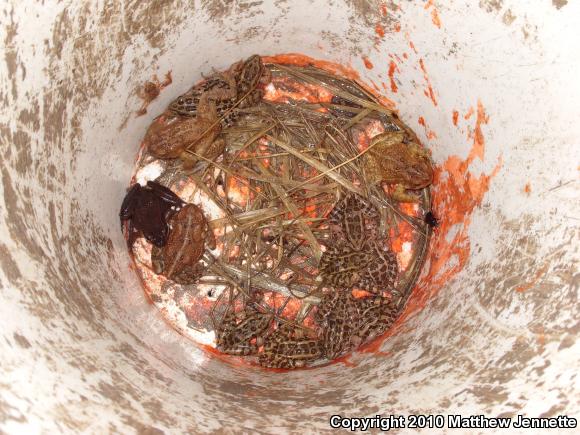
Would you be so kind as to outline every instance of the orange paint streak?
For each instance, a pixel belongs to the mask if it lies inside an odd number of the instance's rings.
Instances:
[[[380,350],[381,347],[384,341],[380,339],[375,339],[360,346],[357,350],[357,352],[370,354],[374,354],[376,356],[389,356],[390,354],[389,352],[385,352]]]
[[[438,12],[434,4],[433,0],[430,0],[425,4],[424,9],[426,10],[432,7],[433,8],[431,12],[432,23],[436,26],[436,27],[441,28],[441,20],[440,20]]]
[[[531,282],[518,286],[515,290],[516,292],[520,292],[521,293],[526,291],[532,288],[538,281],[546,272],[549,266],[548,262],[541,269],[537,271],[533,278]]]
[[[432,101],[435,106],[437,106],[437,102],[428,75],[427,71],[425,67],[422,57],[419,61],[419,63],[424,75],[424,79],[426,80],[428,86],[427,89],[426,94]]]
[[[459,113],[456,109],[455,111],[454,109],[452,117],[453,121],[453,123],[456,127],[458,125],[458,121]]]
[[[415,47],[414,43],[411,41],[409,41],[410,48],[416,53],[414,54],[418,54],[418,52]]]
[[[396,32],[400,32],[401,30],[401,25],[400,23],[396,23],[394,26],[395,33]]]
[[[441,22],[437,9],[434,8],[431,13],[432,22],[436,27],[441,28]]]
[[[489,119],[481,102],[479,100],[477,106],[477,114],[476,123],[474,131],[474,146],[473,153],[483,161],[484,153],[484,137],[481,128],[481,124],[487,124]]]
[[[380,5],[380,9],[381,13],[383,16],[387,16],[388,12],[388,10],[386,4],[385,5],[384,3]]]
[[[464,119],[467,120],[474,114],[474,109],[475,108],[471,107],[467,110],[469,111],[464,115]]]
[[[363,61],[366,68],[369,69],[373,69],[374,65],[372,63],[367,57],[363,57]]]
[[[379,23],[377,23],[375,27],[375,31],[378,36],[382,38],[385,36],[385,31],[383,26]]]
[[[347,367],[357,367],[355,366],[357,365],[350,361],[351,354],[347,354],[332,361],[332,363],[341,363],[345,365]]]
[[[437,138],[437,134],[427,126],[427,125],[424,118],[422,116],[418,118],[418,123],[424,127],[427,139],[431,140]]]
[[[393,60],[391,60],[389,65],[389,69],[388,74],[390,81],[391,90],[393,93],[397,93],[398,89],[397,85],[394,79],[394,75],[395,71],[399,72],[397,66]]]

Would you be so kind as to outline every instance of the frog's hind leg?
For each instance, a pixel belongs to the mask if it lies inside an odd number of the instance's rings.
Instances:
[[[392,199],[397,202],[408,203],[415,203],[419,202],[419,198],[417,196],[407,193],[406,188],[401,184],[397,184],[394,191],[391,195]]]

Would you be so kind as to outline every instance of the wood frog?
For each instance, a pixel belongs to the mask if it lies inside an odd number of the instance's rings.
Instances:
[[[146,135],[145,143],[149,152],[157,158],[165,159],[182,158],[186,169],[194,166],[198,159],[198,156],[185,152],[189,149],[198,155],[210,160],[214,160],[222,154],[225,148],[225,141],[220,135],[221,129],[215,103],[209,100],[206,96],[202,96],[200,103],[200,110],[196,118],[176,116],[156,120],[150,127]]]
[[[433,180],[433,169],[429,154],[426,150],[417,143],[407,139],[408,133],[402,130],[387,131],[376,136],[371,139],[370,149],[365,155],[366,173],[368,181],[375,183],[382,182],[395,185],[395,190],[392,195],[393,199],[400,202],[417,202],[419,198],[406,192],[406,190],[418,190],[429,186]]]
[[[263,352],[260,354],[259,363],[265,367],[291,369],[303,367],[309,362],[311,362],[322,357],[323,351],[321,342],[316,338],[307,336],[304,330],[295,326],[289,324],[285,324],[280,326],[271,334],[265,339]]]
[[[152,265],[155,273],[162,274],[179,284],[186,285],[195,283],[203,274],[204,268],[199,261],[204,253],[206,244],[209,248],[214,249],[216,245],[214,234],[209,227],[201,209],[193,204],[186,204],[177,214],[173,216],[169,222],[172,227],[166,244],[163,248],[154,247],[151,256]]]
[[[161,247],[166,244],[169,233],[167,221],[171,216],[179,211],[186,204],[178,196],[165,186],[153,181],[148,181],[147,185],[143,187],[138,183],[134,184],[127,193],[123,201],[119,215],[122,223],[128,220],[128,238],[127,242],[130,250],[131,249],[137,237],[142,234],[147,240],[157,247]]]

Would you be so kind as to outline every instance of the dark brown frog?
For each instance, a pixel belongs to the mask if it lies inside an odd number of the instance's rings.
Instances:
[[[119,215],[122,223],[128,220],[128,238],[127,242],[130,249],[131,249],[137,237],[142,234],[147,240],[157,247],[161,247],[166,244],[169,232],[167,221],[171,216],[179,211],[186,204],[176,194],[166,187],[153,181],[149,181],[144,187],[137,183],[132,186],[124,198]]]

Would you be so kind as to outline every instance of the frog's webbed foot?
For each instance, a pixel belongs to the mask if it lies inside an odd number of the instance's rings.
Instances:
[[[396,186],[395,190],[391,195],[392,199],[397,202],[410,203],[414,203],[419,202],[419,198],[416,196],[408,193],[403,185],[400,184]]]
[[[139,183],[135,183],[129,190],[126,195],[122,203],[120,211],[119,216],[121,220],[121,226],[123,221],[131,218],[133,213],[135,202],[136,196],[137,198],[138,193],[141,189],[141,185]]]
[[[172,191],[168,188],[156,182],[152,181],[148,181],[147,186],[157,193],[162,200],[177,208],[183,207],[186,203],[178,196]]]

